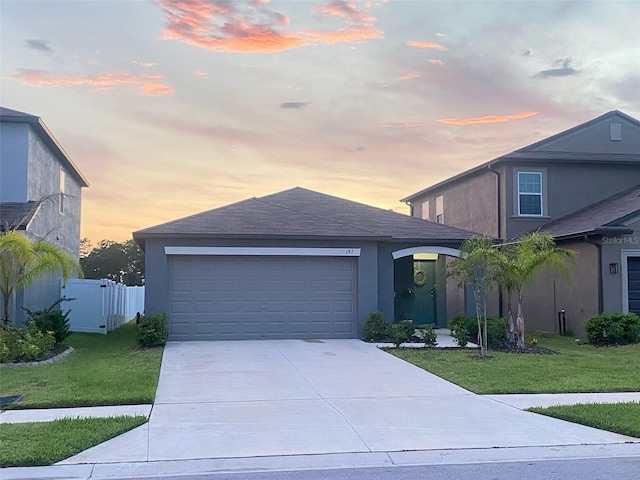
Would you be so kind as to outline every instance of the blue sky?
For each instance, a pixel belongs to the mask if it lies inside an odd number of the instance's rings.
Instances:
[[[0,85],[2,106],[40,115],[92,185],[83,192],[83,234],[95,242],[101,239],[125,240],[134,230],[251,197],[299,186],[406,213],[400,199],[454,174],[615,109],[640,119],[640,2],[474,1],[244,1],[166,0],[142,1],[0,1],[0,6]]]

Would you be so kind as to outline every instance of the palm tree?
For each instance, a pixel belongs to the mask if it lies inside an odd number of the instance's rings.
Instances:
[[[493,245],[493,241],[487,237],[474,237],[465,241],[460,248],[461,256],[453,260],[448,266],[447,276],[452,276],[459,279],[458,287],[462,287],[466,284],[471,286],[474,294],[476,310],[476,317],[478,324],[478,343],[481,349],[481,357],[486,357],[487,345],[487,293],[496,281],[498,271],[498,255]]]
[[[30,240],[24,234],[12,230],[0,235],[0,291],[3,297],[3,324],[7,325],[10,320],[8,314],[10,298],[13,294],[21,290],[47,274],[60,273],[65,282],[73,273],[82,276],[82,271],[78,262],[61,248],[48,242]]]
[[[542,232],[535,232],[521,235],[515,243],[507,244],[499,247],[498,263],[499,267],[497,278],[498,283],[506,289],[508,302],[507,312],[509,319],[509,339],[520,347],[524,347],[524,318],[522,309],[523,289],[526,284],[531,282],[540,271],[546,267],[551,268],[568,277],[569,273],[569,266],[574,263],[576,255],[574,251],[557,247],[552,236]],[[517,316],[514,324],[511,306],[511,294],[515,291],[517,295]]]

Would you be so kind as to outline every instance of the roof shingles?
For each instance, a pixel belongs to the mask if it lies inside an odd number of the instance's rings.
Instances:
[[[297,238],[304,237],[318,238],[322,237],[345,238],[350,237],[380,239],[426,239],[437,241],[463,240],[475,235],[470,232],[324,194],[298,187],[260,198],[254,198],[135,232],[134,237],[142,239],[147,237],[170,236],[209,236],[232,237],[248,236]]]
[[[547,232],[557,238],[610,231],[625,230],[626,226],[621,223],[631,215],[640,214],[640,184],[632,188],[575,212],[550,222],[542,226],[539,230]]]

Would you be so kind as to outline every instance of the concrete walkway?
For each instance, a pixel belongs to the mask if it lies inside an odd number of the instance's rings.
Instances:
[[[469,461],[564,458],[592,456],[640,456],[640,440],[522,411],[527,406],[541,405],[556,398],[555,403],[598,401],[597,394],[566,395],[545,400],[541,395],[510,395],[478,396],[359,340],[279,340],[267,341],[169,343],[165,349],[157,395],[148,423],[46,469],[3,469],[1,478],[46,478],[45,475],[72,478],[96,478],[129,474],[142,475],[212,471],[243,469],[328,468],[332,467],[440,463]],[[602,401],[640,401],[640,394],[631,393],[601,396]],[[149,412],[149,406],[133,406],[131,412]],[[0,420],[8,414],[18,415],[18,410],[0,414]],[[40,415],[36,410],[22,417]]]

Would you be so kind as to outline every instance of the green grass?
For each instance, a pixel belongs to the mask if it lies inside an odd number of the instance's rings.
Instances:
[[[541,346],[555,350],[559,354],[551,355],[527,354],[514,354],[490,351],[491,360],[479,360],[472,358],[478,354],[476,350],[454,350],[410,349],[388,350],[394,355],[478,394],[531,393],[568,393],[640,391],[640,344],[612,347],[597,347],[576,343],[573,338],[548,335],[536,335]]]
[[[52,364],[36,366],[5,368],[0,369],[0,396],[23,394],[23,400],[13,404],[8,408],[18,409],[31,408],[49,408],[130,404],[147,404],[153,402],[158,380],[163,348],[143,349],[138,348],[135,340],[136,326],[134,322],[129,322],[108,335],[77,333],[72,333],[65,342],[74,347],[75,351],[64,359]]]
[[[0,424],[0,467],[19,466],[35,466],[50,465],[67,458],[143,424],[148,420],[143,416],[122,416],[107,418],[62,419],[49,422],[40,422],[16,424]]]
[[[529,411],[605,430],[625,435],[640,438],[640,403],[636,402],[626,402],[628,403],[604,404],[584,404],[543,408],[538,407],[529,409]]]

